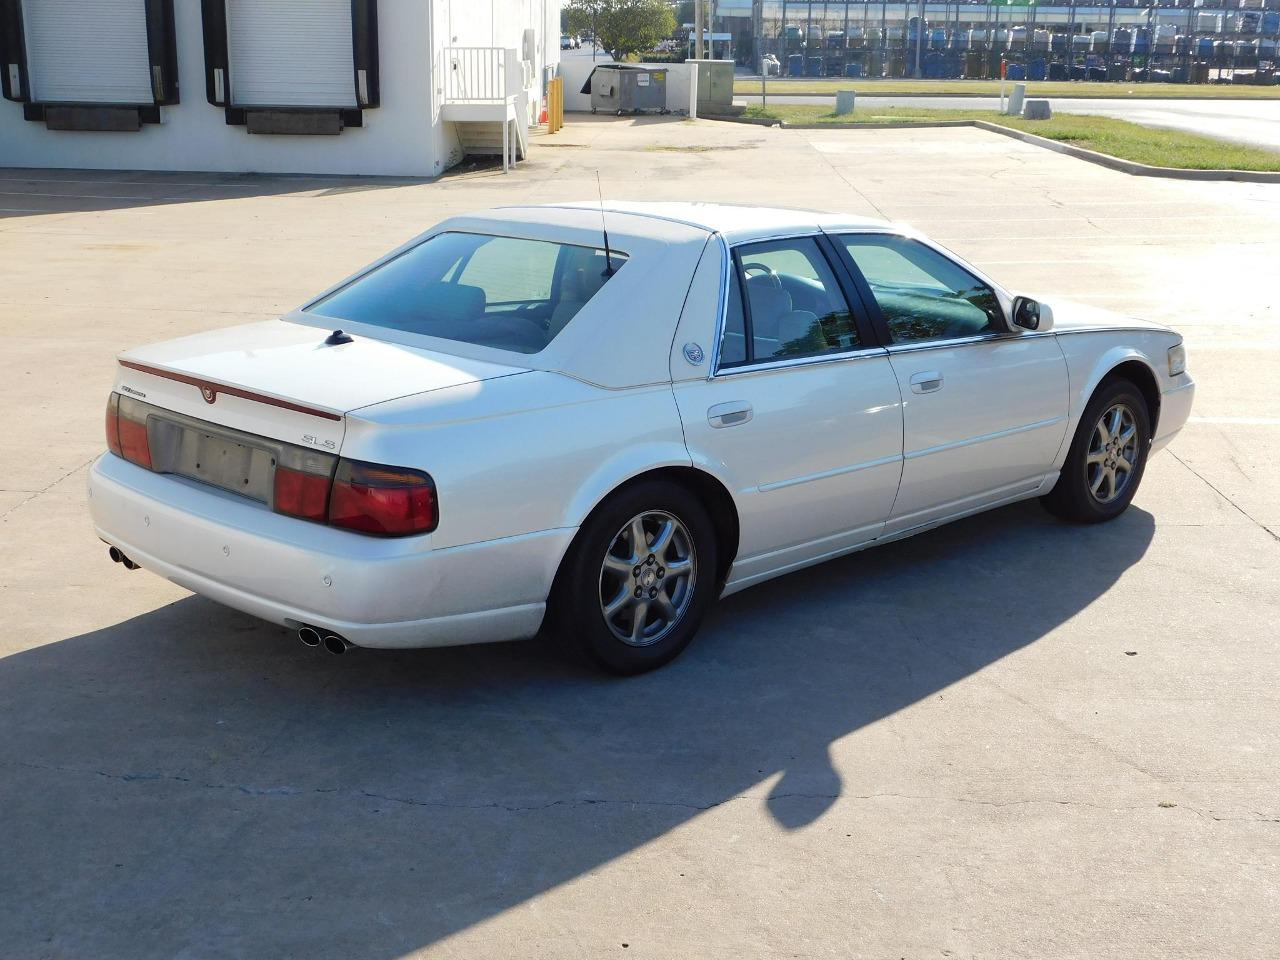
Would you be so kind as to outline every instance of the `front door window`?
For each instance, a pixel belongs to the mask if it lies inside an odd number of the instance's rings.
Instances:
[[[1004,317],[998,300],[993,290],[955,263],[922,243],[905,237],[873,234],[840,236],[837,240],[847,251],[865,278],[884,316],[894,345],[956,339],[1006,331]]]

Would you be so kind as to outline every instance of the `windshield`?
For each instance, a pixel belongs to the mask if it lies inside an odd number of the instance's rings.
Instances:
[[[306,308],[307,313],[353,322],[527,354],[543,350],[607,281],[604,250],[554,242],[455,232],[433,236]],[[614,272],[625,262],[626,256],[611,250],[611,262]]]

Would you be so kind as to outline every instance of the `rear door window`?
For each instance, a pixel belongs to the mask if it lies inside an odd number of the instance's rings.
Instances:
[[[838,354],[863,346],[849,308],[833,272],[815,237],[796,238],[748,244],[735,248],[726,325],[720,348],[721,367]]]

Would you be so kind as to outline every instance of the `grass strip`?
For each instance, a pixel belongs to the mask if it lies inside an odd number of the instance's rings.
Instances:
[[[911,107],[877,107],[839,116],[826,106],[770,104],[767,111],[758,105],[749,106],[743,116],[750,118],[775,119],[791,124],[813,124],[828,125],[901,123],[946,120],[982,120],[1138,163],[1181,169],[1266,171],[1280,171],[1280,152],[1228,142],[1187,132],[1149,127],[1114,118],[1058,113],[1050,120],[1029,120],[1019,117],[1007,117],[990,110],[930,109]]]

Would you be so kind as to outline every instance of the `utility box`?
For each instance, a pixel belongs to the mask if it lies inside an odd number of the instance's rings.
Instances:
[[[698,115],[716,115],[723,116],[732,113],[734,74],[734,62],[730,60],[687,60],[686,64],[697,70],[698,96]]]
[[[619,114],[651,111],[667,113],[667,70],[638,67],[626,65],[612,65],[596,67],[589,79],[592,114],[602,111]]]

